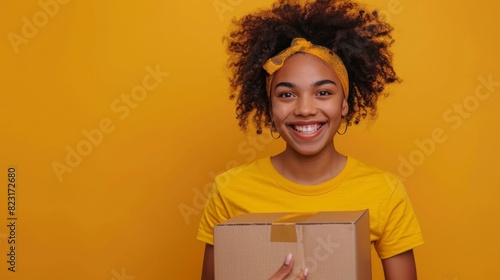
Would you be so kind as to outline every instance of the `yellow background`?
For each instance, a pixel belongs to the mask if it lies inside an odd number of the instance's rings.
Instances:
[[[231,18],[268,5],[271,0],[122,1],[70,0],[6,1],[0,5],[0,129],[0,279],[199,279],[203,246],[195,237],[206,188],[216,174],[226,169],[278,151],[283,147],[281,141],[272,141],[267,134],[257,139],[252,131],[243,135],[236,125],[233,102],[228,100],[224,49],[221,42]],[[380,8],[395,27],[395,65],[404,82],[390,89],[395,94],[381,103],[378,120],[352,129],[336,141],[343,152],[400,175],[404,180],[425,234],[426,244],[416,250],[419,279],[498,279],[499,222],[498,145],[500,86],[498,23],[499,2],[492,0],[474,1],[366,0],[367,6]],[[17,168],[17,229],[16,273],[7,271],[8,236],[7,219],[7,169],[10,165]],[[138,93],[145,79],[151,89],[134,102],[125,103],[124,99]],[[162,72],[159,81],[150,80],[148,68]],[[68,152],[77,149],[85,154],[79,161]],[[381,279],[379,263],[375,260],[374,279]],[[59,176],[53,165],[67,167]],[[85,133],[95,136],[92,146]],[[494,81],[486,88],[480,80]]]

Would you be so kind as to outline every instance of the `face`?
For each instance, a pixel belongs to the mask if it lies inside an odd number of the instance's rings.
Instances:
[[[334,149],[333,139],[340,125],[342,119],[348,112],[348,106],[338,77],[331,67],[317,57],[308,54],[298,53],[287,59],[283,66],[274,75],[271,86],[271,91],[272,119],[277,130],[287,144],[287,150],[307,156],[316,155],[328,149]]]

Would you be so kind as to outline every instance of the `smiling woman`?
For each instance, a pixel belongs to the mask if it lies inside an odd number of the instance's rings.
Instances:
[[[279,1],[270,9],[244,17],[235,24],[235,30],[226,38],[230,57],[228,63],[234,75],[231,79],[231,98],[237,98],[237,115],[243,130],[247,128],[249,118],[253,113],[253,122],[260,133],[263,125],[268,127],[271,125],[269,101],[265,92],[269,90],[269,80],[289,56],[304,50],[320,58],[333,68],[341,78],[350,80],[342,83],[347,101],[351,109],[346,116],[346,124],[358,124],[361,119],[375,115],[377,101],[387,85],[400,81],[392,66],[392,55],[389,48],[393,42],[391,34],[393,28],[379,17],[377,11],[368,11],[356,3],[349,1],[319,1],[301,5],[299,1]]]
[[[277,154],[228,171],[217,178],[208,197],[197,238],[206,243],[203,271],[203,279],[214,279],[214,258],[213,229],[215,225],[242,213],[343,211],[370,209],[370,238],[382,262],[386,279],[417,279],[413,248],[423,244],[421,232],[403,185],[397,178],[376,168],[370,167],[351,157],[344,155],[335,148],[334,139],[342,122],[346,127],[376,113],[376,103],[386,85],[399,81],[392,66],[392,56],[388,49],[392,43],[391,26],[380,19],[376,11],[366,11],[357,3],[347,0],[333,0],[302,3],[291,0],[280,0],[270,9],[251,14],[236,22],[236,29],[228,36],[229,66],[235,73],[231,79],[232,97],[237,97],[237,114],[241,127],[245,130],[251,115],[259,133],[264,125],[270,128],[273,134],[279,133],[286,145],[285,149]],[[295,279],[306,279],[310,269],[303,267],[298,275],[290,275],[294,267],[293,257],[289,255],[271,279],[284,279],[291,276]]]
[[[298,54],[289,58],[284,65],[273,77],[270,96],[272,107],[271,112],[272,126],[281,136],[287,144],[284,152],[273,157],[273,162],[280,173],[296,182],[309,185],[321,183],[337,175],[345,164],[345,160],[332,146],[332,141],[340,125],[342,119],[347,115],[348,107],[339,77],[331,67],[313,55],[305,54]],[[325,164],[326,169],[315,169],[307,173],[307,177],[303,175],[296,176],[302,173],[286,167],[284,163],[295,157],[319,157],[332,160],[329,164]]]
[[[112,0],[106,1],[37,0],[0,2],[0,29],[4,42],[0,44],[1,140],[0,157],[3,182],[0,199],[4,215],[0,229],[0,279],[74,279],[200,279],[202,254],[211,231],[201,241],[194,240],[210,189],[214,192],[209,201],[222,215],[212,217],[216,222],[242,211],[285,209],[345,209],[358,207],[351,202],[365,197],[376,203],[374,181],[352,181],[360,165],[349,163],[354,158],[397,174],[403,181],[425,236],[426,245],[415,249],[419,279],[500,279],[495,256],[500,249],[500,227],[492,217],[500,211],[500,189],[496,179],[499,155],[500,59],[497,18],[500,5],[498,0],[467,1],[363,0],[345,16],[345,2],[318,0],[315,9],[303,8],[305,0],[270,7],[275,0],[220,0],[196,1],[174,0],[129,1]],[[338,153],[347,156],[347,163],[339,174],[327,182],[313,185],[298,184],[279,173],[269,160],[286,149],[284,138],[272,139],[266,117],[271,110],[265,86],[269,74],[263,67],[267,60],[288,48],[295,37],[333,50],[349,71],[349,113],[363,112],[350,100],[356,96],[357,79],[380,81],[374,68],[386,67],[384,49],[374,53],[373,46],[390,43],[390,34],[396,39],[392,47],[396,74],[405,82],[389,87],[381,95],[376,122],[370,121],[370,114],[356,126],[354,116],[344,136],[335,135],[333,142]],[[14,200],[14,189],[6,179],[9,166],[16,168],[16,232],[9,229],[5,211]],[[247,134],[242,134],[233,115],[239,99],[249,114],[246,120]],[[382,263],[372,250],[372,279],[383,279]],[[395,27],[391,33],[372,16],[372,8],[378,9],[378,15]],[[261,135],[256,135],[253,116],[262,107]],[[229,46],[242,52],[229,52],[232,66],[225,70],[225,48]],[[287,251],[276,258],[277,266],[269,268],[268,279],[286,258]],[[11,246],[15,246],[16,273],[9,271],[11,254]],[[146,78],[148,64],[164,82]],[[291,174],[304,176],[310,164],[304,160],[302,170]],[[304,132],[319,129],[317,125],[294,127]],[[237,87],[227,92],[229,72]],[[314,265],[309,264],[309,279],[315,279]],[[352,192],[358,185],[368,187],[357,195]],[[294,253],[295,269],[300,270],[299,256]],[[343,133],[346,127],[344,117],[337,132]],[[285,61],[289,62],[306,54],[296,54]],[[377,241],[377,252],[386,247]],[[225,46],[221,47],[221,36],[226,35]],[[381,228],[382,218],[372,224]],[[13,235],[17,245],[7,243]],[[320,202],[324,195],[330,207]],[[381,253],[383,259],[394,253]],[[324,102],[318,97],[309,101]],[[247,167],[233,168],[251,162]],[[317,95],[327,95],[326,89]]]

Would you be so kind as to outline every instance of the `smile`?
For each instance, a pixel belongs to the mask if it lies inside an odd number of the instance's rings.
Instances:
[[[309,125],[293,125],[292,128],[299,133],[307,135],[312,134],[319,130],[323,125],[324,124],[311,124]]]

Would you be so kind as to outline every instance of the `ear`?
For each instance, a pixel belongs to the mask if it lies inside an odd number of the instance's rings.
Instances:
[[[344,117],[348,114],[349,108],[349,106],[347,101],[344,97],[342,104],[342,110],[341,114],[343,118]]]

